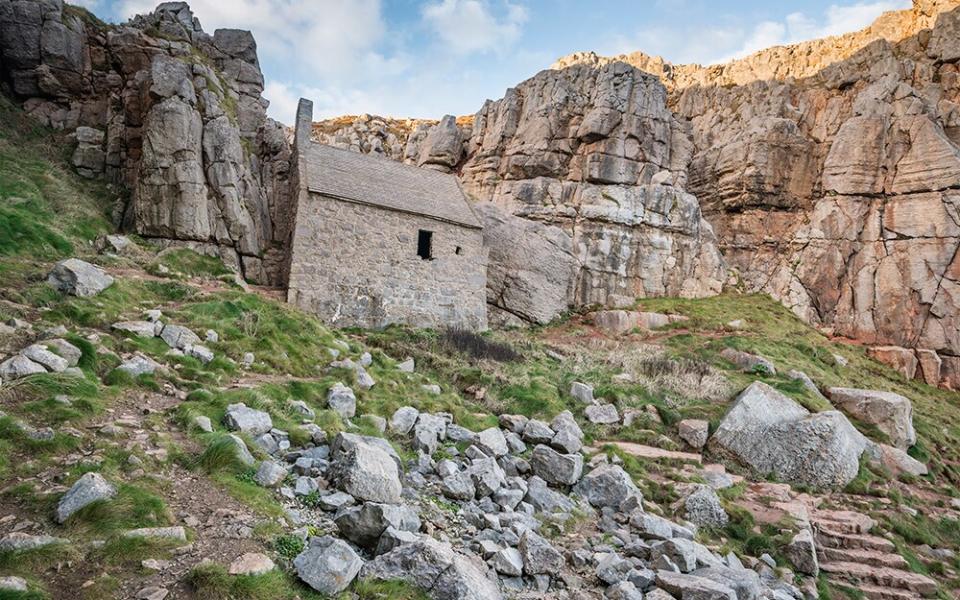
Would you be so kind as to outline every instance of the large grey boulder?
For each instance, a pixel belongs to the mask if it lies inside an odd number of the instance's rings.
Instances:
[[[555,548],[544,538],[532,530],[527,530],[521,535],[518,548],[523,559],[524,572],[529,575],[545,574],[553,576],[557,575],[564,565],[565,561],[562,553]]]
[[[620,418],[619,414],[616,408],[613,404],[593,404],[585,408],[585,416],[591,423],[598,424],[613,424],[619,422]]]
[[[916,434],[912,420],[912,405],[909,399],[896,393],[880,391],[833,387],[827,391],[833,404],[858,420],[875,426],[889,437],[891,445],[904,451],[916,443]]]
[[[274,487],[280,484],[287,476],[287,471],[280,463],[270,460],[265,460],[260,465],[254,477],[254,481],[259,485],[266,487]]]
[[[392,527],[395,531],[403,531],[415,533],[420,530],[421,522],[415,509],[405,505],[396,505],[368,502],[359,507],[352,507],[342,511],[335,517],[334,521],[343,537],[359,546],[370,549],[376,547],[381,536],[388,527]]]
[[[425,592],[434,600],[502,600],[502,596],[497,586],[486,575],[488,569],[479,559],[458,553],[448,544],[423,536],[418,541],[405,544],[377,557],[365,565],[360,574],[361,579],[392,580],[401,580]]]
[[[183,350],[191,346],[200,344],[201,340],[200,337],[188,328],[182,326],[171,324],[167,324],[163,328],[160,334],[161,339],[171,348]]]
[[[234,431],[239,431],[253,436],[257,436],[269,432],[273,427],[272,419],[268,413],[248,407],[242,403],[228,404],[224,418],[224,424],[230,429]]]
[[[729,361],[744,371],[752,371],[761,370],[771,375],[776,375],[776,369],[773,363],[768,359],[761,356],[741,351],[731,348],[726,348],[719,355]]]
[[[811,414],[799,404],[762,382],[754,382],[740,394],[721,422],[710,442],[714,449],[729,454],[762,475],[772,474],[782,481],[818,487],[843,487],[855,478],[859,470],[859,459],[867,445],[867,441],[840,412],[834,411]]]
[[[794,536],[789,544],[783,549],[783,553],[791,563],[797,572],[815,577],[819,574],[819,566],[815,542],[812,533],[809,529],[803,529]]]
[[[65,371],[70,365],[66,359],[48,350],[46,346],[41,344],[33,344],[21,350],[21,354],[32,361],[41,365],[51,372],[59,373]]]
[[[16,355],[0,363],[0,379],[7,381],[11,381],[35,374],[46,373],[46,369],[41,365],[21,355]]]
[[[48,275],[47,283],[59,291],[80,297],[86,297],[95,296],[112,285],[115,280],[99,267],[78,259],[70,258],[57,263]]]
[[[390,504],[399,504],[402,488],[397,464],[390,455],[380,447],[361,441],[350,445],[350,449],[336,451],[334,462],[331,466],[331,473],[335,482],[345,491],[356,498],[366,501]]]
[[[90,472],[83,475],[64,495],[60,500],[55,511],[55,518],[58,523],[63,523],[72,515],[79,510],[92,503],[112,499],[117,493],[117,489],[98,473]]]
[[[598,508],[608,507],[616,509],[626,500],[631,497],[642,498],[642,494],[636,486],[628,473],[619,466],[610,464],[604,464],[595,468],[584,476],[573,488],[573,492],[581,496],[594,506]]]
[[[356,413],[356,407],[357,401],[353,392],[350,388],[337,381],[329,390],[327,396],[327,404],[329,408],[345,419],[353,418]]]
[[[527,492],[523,500],[533,506],[538,512],[547,513],[568,513],[574,509],[574,502],[566,495],[549,488],[546,481],[535,475],[528,480]]]
[[[409,406],[398,408],[391,417],[389,424],[390,430],[401,434],[407,434],[412,430],[418,419],[420,413],[417,409]]]
[[[488,456],[499,457],[505,455],[509,452],[507,441],[502,431],[497,427],[492,427],[478,433],[476,437],[476,443]]]
[[[683,501],[686,520],[698,526],[718,528],[723,527],[728,523],[729,518],[720,501],[715,491],[709,485],[697,485],[693,491]]]
[[[328,536],[311,538],[308,547],[294,559],[293,564],[299,578],[321,594],[334,595],[343,591],[351,584],[363,567],[363,560],[345,541]]]
[[[467,471],[473,482],[476,491],[476,495],[481,498],[493,494],[506,484],[506,478],[505,473],[494,458],[481,458],[473,461]]]
[[[141,354],[137,354],[125,360],[116,369],[128,373],[130,376],[135,378],[145,374],[152,374],[162,366],[152,359]]]
[[[696,600],[739,600],[736,592],[727,585],[715,582],[710,579],[693,575],[664,570],[658,570],[656,578],[656,585],[677,598]]]
[[[441,441],[445,438],[447,422],[442,416],[425,413],[420,413],[413,428],[413,445],[416,450],[428,454],[433,454],[437,449]]]
[[[256,464],[256,460],[252,455],[247,447],[245,442],[239,436],[232,434],[228,434],[226,437],[232,447],[236,459],[242,464],[248,467],[252,467]]]
[[[534,448],[529,461],[533,473],[549,483],[560,485],[572,485],[579,481],[583,467],[583,457],[580,453],[572,454],[562,454],[545,445],[539,445]]]

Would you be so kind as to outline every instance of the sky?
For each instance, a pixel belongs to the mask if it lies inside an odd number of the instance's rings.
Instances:
[[[314,118],[366,113],[396,117],[439,118],[446,114],[474,114],[486,99],[501,98],[506,89],[536,74],[558,58],[573,52],[592,50],[604,55],[641,51],[678,63],[710,64],[741,57],[767,47],[862,29],[884,11],[908,8],[911,0],[818,1],[716,0],[190,0],[191,7],[207,33],[223,27],[253,30],[266,83],[264,95],[271,103],[269,115],[287,124],[292,122],[299,96],[314,100]],[[105,20],[121,23],[134,14],[151,11],[159,0],[69,0],[86,7]]]

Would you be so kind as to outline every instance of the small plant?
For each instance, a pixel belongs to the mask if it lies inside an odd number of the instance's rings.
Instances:
[[[301,503],[306,506],[311,508],[315,508],[319,506],[320,502],[320,495],[318,491],[314,490],[301,498]]]
[[[299,536],[292,534],[285,534],[274,538],[271,545],[276,552],[281,556],[287,559],[292,560],[304,550],[305,546],[305,541]]]

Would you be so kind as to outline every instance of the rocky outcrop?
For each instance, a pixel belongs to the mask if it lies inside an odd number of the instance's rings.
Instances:
[[[253,281],[280,284],[290,216],[286,190],[290,151],[283,128],[266,118],[267,101],[262,98],[263,80],[252,35],[246,31],[218,30],[212,35],[205,34],[185,2],[163,2],[152,14],[139,16],[124,25],[106,25],[82,9],[67,6],[60,0],[0,0],[0,78],[10,93],[22,102],[25,110],[49,126],[75,132],[74,166],[83,177],[106,177],[128,189],[130,200],[116,211],[125,227],[165,245],[182,245],[219,257]]]
[[[636,297],[708,295],[719,292],[726,274],[712,228],[702,217],[697,199],[683,189],[691,144],[686,126],[668,110],[666,89],[656,78],[619,62],[596,69],[581,65],[560,71],[544,71],[508,91],[504,99],[487,102],[471,121],[446,117],[437,124],[420,124],[408,130],[402,159],[396,149],[404,131],[395,127],[385,147],[383,132],[390,129],[384,120],[357,121],[321,123],[319,129],[336,129],[336,134],[313,135],[321,141],[334,139],[355,150],[382,153],[405,162],[458,173],[465,191],[475,200],[495,204],[500,210],[480,209],[486,226],[494,230],[484,234],[490,248],[488,301],[503,318],[544,323],[571,307],[595,304],[612,306],[632,304]],[[544,261],[523,259],[525,251],[554,258]],[[519,272],[528,274],[530,283],[520,282]]]

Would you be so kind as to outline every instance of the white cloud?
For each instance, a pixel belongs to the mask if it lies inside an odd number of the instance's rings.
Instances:
[[[82,7],[92,11],[100,6],[100,0],[70,0],[70,4]]]
[[[443,0],[439,2],[425,4],[422,10],[424,22],[445,45],[456,54],[505,50],[517,40],[522,32],[522,27],[529,17],[526,8],[518,4],[505,3],[503,17],[497,18],[487,0]]]
[[[191,0],[190,5],[194,13],[209,32],[217,28],[237,28],[253,30],[262,60],[266,57],[314,75],[339,77],[355,75],[365,67],[380,67],[386,65],[393,71],[402,66],[397,61],[379,54],[377,48],[384,39],[387,29],[382,13],[380,0],[266,0]],[[157,0],[123,0],[120,11],[124,17],[153,11]]]
[[[743,57],[765,48],[855,31],[867,26],[885,11],[909,8],[911,4],[910,0],[878,0],[845,5],[833,4],[822,14],[813,16],[800,12],[789,13],[782,21],[767,20],[757,23],[751,28],[744,28],[734,24],[700,29],[689,29],[685,31],[654,29],[644,29],[629,37],[615,37],[605,53],[624,53],[640,50],[649,54],[659,55],[675,63],[716,64]]]

